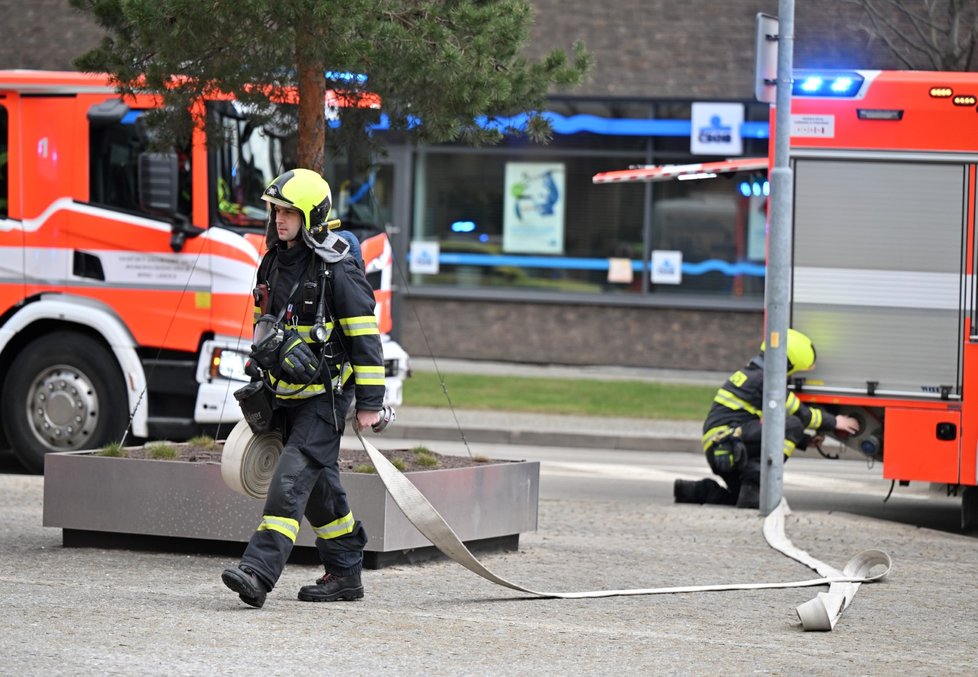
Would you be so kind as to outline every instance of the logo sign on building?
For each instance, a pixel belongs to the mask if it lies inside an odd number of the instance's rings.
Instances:
[[[507,162],[505,173],[503,231],[503,251],[509,253],[562,254],[564,249],[565,171],[564,163],[535,163]]]
[[[744,104],[693,102],[691,114],[691,154],[736,156],[742,154],[743,143],[740,131],[744,118]]]
[[[682,252],[673,250],[653,250],[651,262],[651,282],[658,284],[681,284],[682,280]]]
[[[437,274],[439,271],[439,261],[440,247],[438,242],[413,241],[410,248],[409,267],[411,273],[420,274]]]

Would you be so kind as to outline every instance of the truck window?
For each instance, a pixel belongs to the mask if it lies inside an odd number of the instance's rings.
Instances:
[[[138,189],[138,156],[149,149],[149,137],[141,119],[142,111],[129,109],[120,102],[108,102],[92,109],[89,114],[90,130],[90,202],[97,204],[140,213]],[[178,211],[190,220],[192,205],[190,149],[175,148],[171,150],[177,153],[179,160],[179,181],[181,187],[178,204]]]
[[[295,147],[294,134],[287,123],[279,125],[274,121],[259,125],[249,118],[247,106],[238,102],[210,102],[207,107],[222,133],[221,143],[213,151],[216,171],[210,190],[219,220],[226,225],[264,230],[267,217],[267,205],[260,198],[266,186],[280,173],[295,166],[294,153],[287,150]]]
[[[8,119],[6,109],[0,105],[0,217],[6,217],[8,213],[8,138]]]

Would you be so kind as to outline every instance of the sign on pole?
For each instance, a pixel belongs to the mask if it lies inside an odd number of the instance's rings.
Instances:
[[[777,89],[778,41],[779,21],[777,17],[761,13],[757,13],[755,22],[756,26],[755,45],[755,97],[759,102],[775,103]]]

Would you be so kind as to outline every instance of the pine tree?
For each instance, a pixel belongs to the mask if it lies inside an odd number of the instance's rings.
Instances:
[[[497,141],[513,127],[479,125],[480,117],[490,121],[523,113],[529,114],[523,132],[535,140],[547,139],[550,127],[540,113],[548,91],[578,85],[590,67],[590,55],[577,43],[572,57],[557,49],[536,63],[520,55],[534,17],[527,0],[257,0],[70,0],[73,7],[92,14],[107,33],[100,45],[75,61],[80,70],[109,73],[121,94],[150,91],[161,95],[165,105],[149,120],[173,138],[186,139],[194,122],[204,123],[201,110],[192,104],[208,93],[225,92],[248,104],[255,118],[271,115],[269,101],[282,97],[284,88],[297,87],[299,94],[297,121],[300,165],[322,171],[327,134],[323,103],[327,88],[341,91],[351,105],[339,109],[341,125],[329,131],[330,148],[374,147],[366,129],[381,113],[369,104],[379,98],[392,130],[406,132],[420,142],[464,141],[479,144]]]

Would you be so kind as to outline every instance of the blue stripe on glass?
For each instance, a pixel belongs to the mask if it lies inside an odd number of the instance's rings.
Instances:
[[[614,119],[588,115],[565,116],[551,112],[544,112],[542,116],[549,121],[555,134],[568,135],[585,132],[601,135],[620,136],[642,136],[689,137],[691,132],[691,122],[687,120],[655,119]],[[524,114],[490,120],[484,117],[476,118],[481,127],[503,130],[507,128],[525,129],[528,116]],[[740,129],[742,138],[769,139],[769,122],[748,121],[741,124]],[[370,127],[374,131],[385,131],[390,128],[389,119],[385,114],[381,114],[380,122]],[[339,126],[339,120],[329,120],[328,124],[334,128]]]
[[[439,258],[439,265],[504,266],[527,268],[566,269],[571,270],[609,270],[609,259],[564,257],[524,256],[456,253],[440,253]],[[765,265],[748,262],[731,263],[715,259],[695,263],[687,262],[682,263],[682,274],[695,276],[717,271],[727,276],[742,275],[760,277],[765,276]],[[643,269],[642,261],[632,260],[632,270],[638,272]]]

